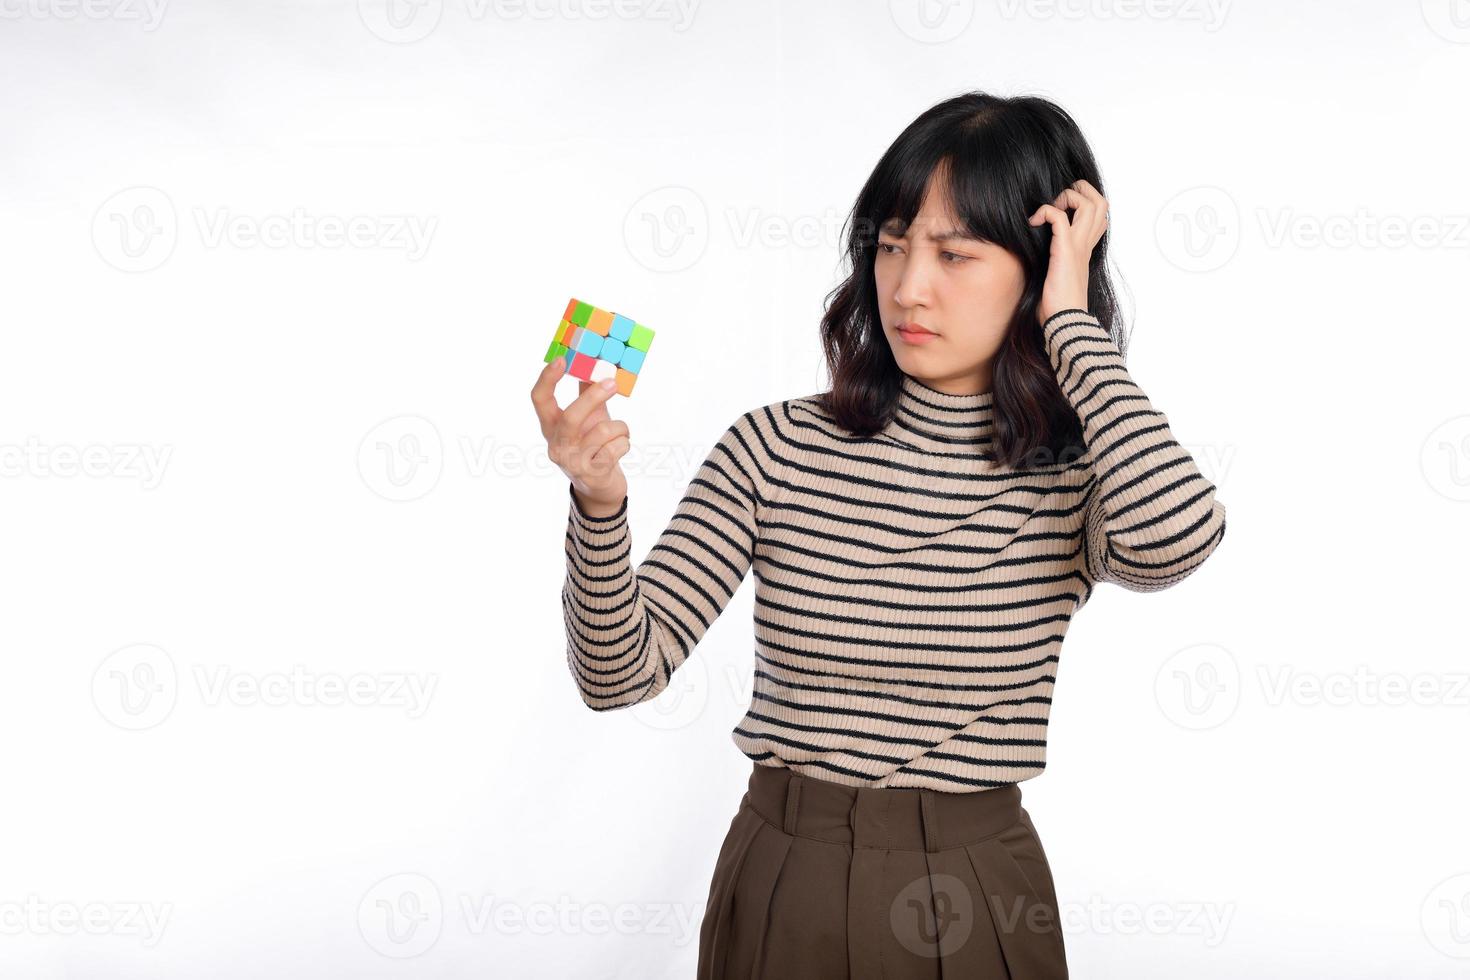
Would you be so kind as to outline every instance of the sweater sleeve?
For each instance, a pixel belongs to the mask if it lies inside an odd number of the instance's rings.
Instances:
[[[1164,414],[1155,409],[1131,376],[1115,342],[1096,317],[1078,308],[1052,314],[1042,328],[1043,342],[1061,389],[1081,421],[1092,478],[1083,512],[1083,566],[1090,583],[1111,582],[1135,592],[1157,591],[1179,582],[1198,569],[1222,540],[1225,530],[1225,507],[1215,496],[1216,486],[1201,474],[1191,454],[1174,439]]]
[[[690,482],[668,526],[636,569],[629,562],[632,544],[625,497],[617,513],[601,519],[584,515],[571,490],[566,547],[567,566],[562,598],[569,667],[585,704],[599,711],[631,706],[659,695],[736,592],[751,566],[758,534],[758,518],[770,485],[765,475],[771,459],[753,411],[736,420],[719,439]]]

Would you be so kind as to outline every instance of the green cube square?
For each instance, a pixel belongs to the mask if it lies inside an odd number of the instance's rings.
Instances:
[[[627,346],[640,350],[646,353],[651,345],[655,332],[640,323],[635,323],[626,342]]]

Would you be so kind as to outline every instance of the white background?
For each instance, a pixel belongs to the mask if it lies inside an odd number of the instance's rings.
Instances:
[[[624,712],[588,712],[568,674],[560,609],[567,482],[547,461],[527,393],[569,295],[634,316],[658,332],[639,390],[612,405],[634,434],[628,470],[636,558],[653,542],[714,439],[746,409],[825,388],[816,335],[824,295],[839,279],[838,225],[883,148],[925,107],[970,88],[1051,96],[1075,114],[1100,158],[1133,325],[1130,370],[1218,487],[1231,530],[1208,566],[1174,590],[1139,596],[1105,584],[1074,623],[1064,648],[1045,775],[1022,785],[1057,879],[1075,978],[1460,977],[1470,970],[1470,849],[1466,836],[1465,540],[1470,518],[1465,94],[1470,83],[1470,9],[1465,2],[934,2],[639,2],[285,2],[0,0],[0,261],[5,283],[0,379],[0,608],[3,612],[0,976],[11,978],[501,977],[690,978],[710,875],[750,767],[728,738],[750,699],[752,585],[747,582],[663,699]]]

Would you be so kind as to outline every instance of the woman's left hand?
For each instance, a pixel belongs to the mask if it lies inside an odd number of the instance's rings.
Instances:
[[[1087,180],[1079,180],[1060,193],[1052,204],[1042,205],[1027,221],[1037,227],[1044,221],[1052,223],[1049,264],[1039,308],[1039,322],[1044,323],[1052,315],[1066,309],[1087,309],[1089,263],[1093,250],[1108,226],[1108,202]],[[1071,220],[1067,217],[1066,208],[1075,209]]]

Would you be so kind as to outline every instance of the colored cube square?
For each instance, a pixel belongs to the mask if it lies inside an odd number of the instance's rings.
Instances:
[[[603,337],[589,329],[581,331],[575,349],[580,353],[595,358],[599,357],[603,344]]]
[[[573,298],[569,301],[558,323],[552,340],[543,358],[545,364],[560,356],[567,361],[566,373],[590,384],[610,377],[615,381],[617,392],[626,396],[631,394],[642,369],[655,332],[633,319]]]
[[[640,373],[646,353],[634,347],[627,347],[623,352],[618,364],[620,368],[635,374]]]
[[[619,369],[607,361],[602,359],[598,359],[594,361],[591,374],[591,380],[595,383],[607,378],[611,378],[615,379]]]
[[[625,345],[619,340],[610,336],[603,339],[601,351],[598,356],[613,365],[617,365],[625,349]]]
[[[642,324],[635,324],[629,337],[625,342],[628,347],[635,348],[647,354],[653,340],[654,332]]]
[[[588,329],[595,332],[601,336],[607,336],[613,319],[613,314],[605,310],[594,308],[590,314],[586,325]]]
[[[567,370],[567,374],[588,382],[592,381],[591,373],[594,365],[597,363],[597,359],[580,353],[575,353]]]

